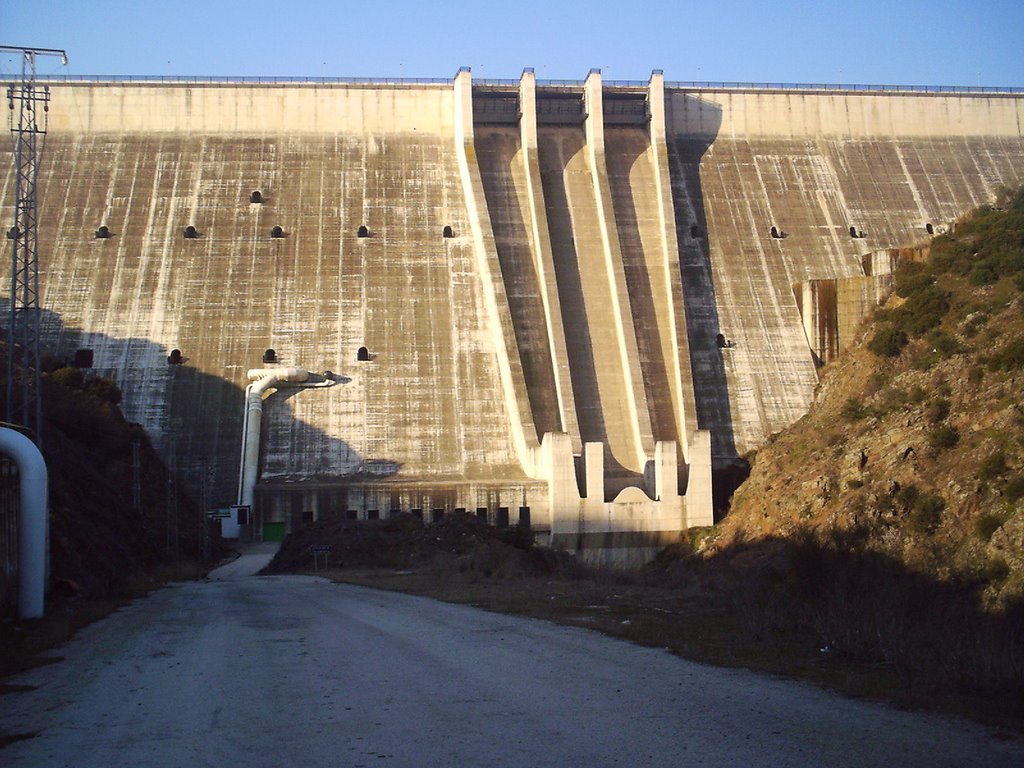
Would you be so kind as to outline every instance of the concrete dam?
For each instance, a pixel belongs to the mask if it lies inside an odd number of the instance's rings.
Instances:
[[[808,411],[825,354],[810,312],[821,297],[800,284],[864,277],[866,254],[918,243],[973,207],[992,201],[998,186],[1024,184],[1024,93],[682,85],[666,82],[657,71],[646,83],[606,83],[596,69],[583,81],[483,81],[462,70],[453,80],[420,82],[50,80],[49,130],[40,172],[40,288],[44,344],[64,358],[91,349],[95,371],[118,381],[127,418],[141,424],[178,474],[217,507],[235,503],[248,370],[303,367],[316,387],[278,386],[264,401],[255,502],[257,535],[329,515],[371,518],[412,510],[429,519],[458,510],[524,525],[593,561],[639,562],[687,527],[712,523],[712,475]],[[2,216],[13,221],[14,163],[6,147],[2,159]]]

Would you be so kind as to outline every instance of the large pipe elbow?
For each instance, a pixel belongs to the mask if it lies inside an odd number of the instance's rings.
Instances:
[[[260,436],[263,409],[262,400],[267,390],[282,382],[301,384],[307,381],[311,374],[304,368],[283,368],[252,369],[246,374],[251,382],[246,388],[246,408],[243,421],[242,455],[240,464],[238,504],[252,507],[257,476]]]
[[[48,475],[45,462],[37,446],[27,437],[12,429],[0,427],[0,452],[10,457],[18,467],[20,488],[19,539],[18,551],[19,565],[19,616],[23,619],[42,618],[44,610],[46,544],[48,524]]]
[[[255,382],[250,386],[262,394],[265,390],[280,382],[302,383],[308,380],[310,376],[309,371],[301,368],[294,367],[290,368],[250,369],[247,374],[250,381]]]

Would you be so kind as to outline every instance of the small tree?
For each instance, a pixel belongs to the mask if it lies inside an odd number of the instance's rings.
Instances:
[[[908,342],[907,334],[888,323],[880,327],[867,345],[869,350],[881,357],[897,357]]]
[[[54,371],[50,376],[52,381],[64,387],[74,390],[79,390],[83,387],[84,377],[81,370],[77,368],[69,366],[65,366]]]

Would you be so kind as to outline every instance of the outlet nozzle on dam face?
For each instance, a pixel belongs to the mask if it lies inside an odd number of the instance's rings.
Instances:
[[[248,370],[247,376],[251,382],[246,388],[243,420],[242,447],[239,476],[238,504],[252,507],[255,485],[257,479],[263,396],[270,389],[280,384],[289,384],[297,386],[319,387],[332,386],[338,381],[336,377],[326,377],[321,381],[310,381],[313,374],[302,368],[293,367],[289,368],[269,368]]]

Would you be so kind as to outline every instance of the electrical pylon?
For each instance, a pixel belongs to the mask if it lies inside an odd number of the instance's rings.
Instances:
[[[39,391],[40,373],[39,357],[40,313],[38,289],[38,226],[37,183],[40,152],[39,137],[46,134],[50,92],[46,85],[40,90],[36,85],[36,57],[41,56],[60,56],[64,65],[68,62],[64,50],[0,46],[0,52],[17,53],[22,56],[21,81],[7,88],[11,130],[16,136],[15,222],[7,234],[12,243],[12,258],[8,338],[6,421],[24,427],[29,436],[41,447],[42,408]],[[15,375],[15,363],[21,361],[22,375]],[[19,103],[18,115],[15,121],[15,102]]]

